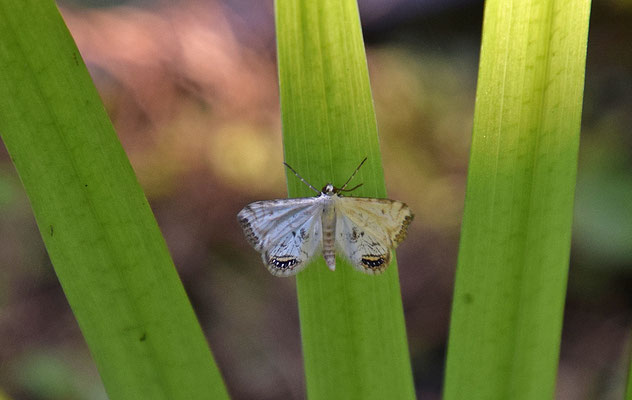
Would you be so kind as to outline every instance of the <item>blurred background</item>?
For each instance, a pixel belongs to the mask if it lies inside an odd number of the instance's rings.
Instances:
[[[302,399],[305,395],[294,279],[278,279],[269,274],[245,240],[234,216],[247,202],[286,196],[282,153],[272,0],[181,0],[177,1],[65,0],[58,4],[95,82],[124,147],[149,200],[233,399]],[[420,399],[440,399],[472,122],[483,10],[482,0],[359,0],[389,196],[406,201],[417,214],[408,239],[398,251],[404,305],[417,394]],[[595,0],[591,20],[572,254],[556,399],[622,399],[632,337],[632,47],[632,3],[624,0]],[[0,399],[107,399],[98,374],[49,261],[21,184],[4,147],[0,149]]]

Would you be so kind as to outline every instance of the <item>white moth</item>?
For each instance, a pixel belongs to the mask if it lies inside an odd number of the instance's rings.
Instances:
[[[254,202],[243,208],[238,214],[238,219],[250,244],[262,255],[263,262],[271,273],[276,276],[289,276],[297,273],[304,268],[315,254],[321,251],[329,269],[335,270],[335,248],[347,258],[356,269],[369,274],[378,274],[383,272],[390,262],[392,249],[405,239],[408,226],[414,217],[407,205],[401,202],[387,199],[344,197],[340,193],[352,191],[362,184],[350,189],[345,188],[366,160],[365,158],[342,187],[338,189],[329,183],[320,191],[307,182],[295,171],[288,164],[284,163],[302,182],[319,194],[315,197],[271,200]]]

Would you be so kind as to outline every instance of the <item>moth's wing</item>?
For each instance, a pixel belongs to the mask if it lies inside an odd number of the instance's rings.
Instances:
[[[306,220],[316,213],[319,206],[318,197],[304,198],[282,199],[253,202],[242,209],[237,216],[248,241],[256,250],[260,252],[271,247],[279,238],[286,235],[296,225],[302,226]]]
[[[338,248],[351,262],[356,269],[369,274],[378,274],[383,272],[389,264],[391,257],[391,249],[396,248],[399,243],[405,239],[407,232],[407,228],[414,216],[408,206],[402,202],[386,199],[340,197],[336,204],[336,243]]]
[[[287,276],[295,274],[305,267],[310,258],[318,251],[321,241],[321,219],[322,209],[318,201],[318,197],[310,198],[286,199],[263,201],[251,203],[239,212],[238,219],[248,240],[254,248],[262,254],[263,262],[271,273],[277,276]]]
[[[306,267],[312,257],[321,250],[322,242],[322,232],[321,213],[316,213],[306,219],[303,218],[297,219],[295,224],[291,224],[291,228],[283,233],[278,241],[269,249],[264,250],[262,253],[263,262],[271,273],[276,276],[289,276],[297,273]],[[302,211],[306,213],[309,211]]]

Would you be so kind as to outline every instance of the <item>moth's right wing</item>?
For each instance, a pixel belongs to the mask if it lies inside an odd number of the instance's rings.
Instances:
[[[308,198],[284,199],[254,202],[248,205],[238,213],[238,219],[250,244],[261,253],[264,264],[273,275],[280,276],[290,276],[299,272],[320,248],[322,241],[322,233],[321,220],[322,210],[318,197]]]
[[[383,272],[391,261],[391,250],[396,248],[399,243],[405,239],[408,226],[413,218],[413,214],[407,205],[398,201],[387,199],[342,197],[336,203],[337,218],[336,231],[336,245],[351,262],[356,269],[369,274],[378,274]]]

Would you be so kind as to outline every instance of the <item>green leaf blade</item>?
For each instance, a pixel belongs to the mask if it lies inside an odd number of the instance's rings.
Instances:
[[[328,183],[341,186],[365,156],[368,160],[351,184],[364,183],[353,195],[361,197],[382,197],[386,195],[375,119],[356,1],[320,0],[277,0],[276,5],[278,52],[285,160],[314,186],[321,187]],[[373,399],[411,399],[414,395],[396,261],[380,276],[366,276],[356,271],[342,259],[338,257],[336,272],[329,271],[322,259],[315,262],[297,276],[297,285],[308,395],[309,399],[352,398]],[[288,177],[288,191],[291,197],[312,196],[312,192],[289,172]]]
[[[58,277],[90,349],[110,399],[194,399],[227,398],[225,387],[185,293],[152,213],[111,125],[78,52],[53,2],[0,0],[0,124],[0,132],[27,192],[41,233]]]
[[[628,375],[627,373],[625,400],[632,400],[632,354],[631,354],[628,367]]]
[[[584,74],[587,31],[590,2],[583,0],[571,2],[530,0],[523,2],[487,1],[486,7],[472,148],[451,324],[445,387],[445,399],[540,399],[553,398],[567,274]]]

